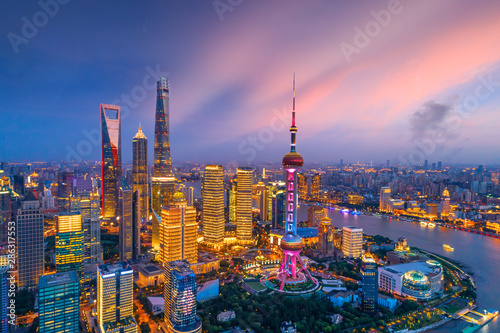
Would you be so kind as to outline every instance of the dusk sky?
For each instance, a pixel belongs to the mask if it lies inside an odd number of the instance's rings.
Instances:
[[[235,160],[244,163],[264,161],[279,162],[288,149],[293,73],[296,73],[297,120],[298,131],[297,148],[306,162],[369,162],[418,163],[422,160],[482,164],[500,163],[499,105],[500,99],[500,1],[411,0],[391,1],[272,1],[256,0],[184,1],[60,1],[59,8],[48,6],[49,16],[36,1],[25,2],[9,1],[1,4],[0,47],[0,161],[37,160],[100,160],[100,103],[121,105],[124,113],[122,121],[122,155],[125,162],[132,160],[132,139],[140,123],[149,140],[150,162],[152,162],[156,85],[152,88],[159,75],[168,75],[170,83],[170,122],[172,157],[174,164],[182,161],[221,162]]]

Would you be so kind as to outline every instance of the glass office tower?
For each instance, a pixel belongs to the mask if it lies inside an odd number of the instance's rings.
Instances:
[[[104,219],[113,220],[117,217],[118,195],[118,181],[122,171],[121,156],[121,117],[120,106],[101,104],[101,128],[102,150],[102,214]]]

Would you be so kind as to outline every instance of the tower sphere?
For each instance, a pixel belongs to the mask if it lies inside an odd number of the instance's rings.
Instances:
[[[299,153],[295,152],[288,152],[283,158],[282,163],[285,169],[294,169],[298,170],[302,168],[303,164],[303,159],[301,155]]]

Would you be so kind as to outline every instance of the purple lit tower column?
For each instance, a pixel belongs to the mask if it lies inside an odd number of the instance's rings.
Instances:
[[[297,172],[303,167],[303,159],[301,155],[296,152],[296,138],[297,128],[295,125],[295,75],[294,73],[293,84],[293,99],[292,126],[290,127],[291,137],[291,151],[285,155],[282,162],[287,175],[286,188],[286,233],[281,240],[281,246],[284,256],[277,278],[281,281],[280,290],[282,291],[286,283],[297,283],[303,281],[307,278],[313,281],[315,281],[300,257],[300,253],[302,249],[302,238],[297,233],[297,176]],[[298,266],[300,263],[300,269]]]

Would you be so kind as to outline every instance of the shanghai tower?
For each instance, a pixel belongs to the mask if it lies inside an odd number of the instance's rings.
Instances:
[[[160,79],[157,83],[157,98],[155,118],[154,169],[152,180],[152,208],[153,212],[152,229],[152,245],[154,250],[160,251],[159,236],[159,222],[158,218],[161,214],[161,210],[162,206],[168,203],[175,190],[175,177],[173,173],[172,167],[169,136],[170,136],[169,127],[169,84],[168,79],[164,77],[160,77]]]

